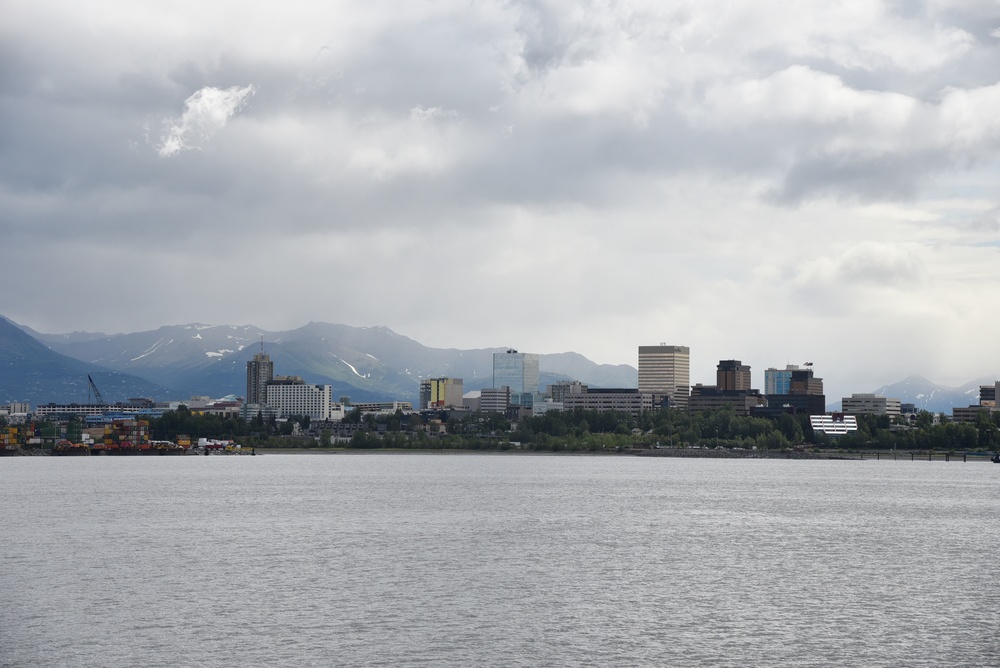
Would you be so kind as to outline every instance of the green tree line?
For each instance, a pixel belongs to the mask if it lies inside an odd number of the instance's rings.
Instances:
[[[485,450],[522,449],[595,451],[639,447],[674,447],[697,446],[777,450],[793,447],[835,447],[847,450],[995,451],[1000,445],[1000,414],[982,410],[975,422],[953,422],[922,410],[913,423],[892,422],[888,416],[858,415],[858,431],[835,439],[812,430],[808,416],[784,414],[775,419],[737,415],[730,407],[691,414],[675,409],[648,411],[638,416],[626,413],[585,410],[553,411],[511,423],[500,413],[442,414],[439,420],[399,413],[384,415],[349,413],[345,422],[363,425],[347,447],[358,448],[420,448]],[[330,445],[329,431],[315,431],[307,437],[311,421],[304,415],[280,422],[259,417],[246,421],[239,418],[196,414],[183,407],[150,421],[151,438],[170,441],[185,433],[195,440],[202,437],[235,440],[249,447],[313,447]],[[296,429],[304,436],[292,438]]]

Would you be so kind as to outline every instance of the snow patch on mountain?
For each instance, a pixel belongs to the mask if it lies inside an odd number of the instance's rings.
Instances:
[[[147,356],[155,352],[160,346],[163,342],[164,338],[161,338],[150,347],[138,356],[130,359],[130,361],[134,362]],[[173,342],[172,338],[170,342]]]
[[[345,360],[334,355],[334,357],[342,362],[351,369],[352,372],[360,378],[366,378],[366,376],[359,373],[355,367]]]

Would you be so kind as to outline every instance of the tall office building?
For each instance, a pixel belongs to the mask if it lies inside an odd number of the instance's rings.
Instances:
[[[791,374],[790,381],[789,394],[794,395],[802,395],[819,396],[824,394],[823,383],[822,378],[814,378],[813,369],[805,369],[793,370]]]
[[[772,408],[780,407],[790,409],[802,414],[817,415],[825,413],[825,398],[822,379],[814,377],[811,363],[807,363],[805,368],[788,367],[786,371],[788,375],[787,385],[779,385],[784,383],[784,379],[776,375],[777,370],[768,370],[771,374],[765,373],[766,385],[769,389],[772,385],[767,381],[768,378],[773,379],[775,389],[785,390],[766,394],[768,406]]]
[[[800,369],[798,365],[787,365],[783,371],[773,367],[765,370],[765,394],[779,394],[784,395],[790,393],[791,373]]]
[[[670,346],[662,343],[658,346],[638,346],[638,388],[641,393],[648,393],[669,398],[671,406],[683,409],[687,407],[690,385],[690,349],[686,346]]]
[[[512,405],[530,406],[533,404],[534,398],[539,392],[539,355],[531,353],[520,353],[516,350],[510,349],[502,353],[494,353],[493,360],[493,388],[510,387]]]
[[[263,352],[263,342],[260,351],[247,363],[247,389],[245,403],[256,405],[266,404],[267,396],[267,385],[274,377],[274,370],[273,363],[267,354]]]
[[[717,367],[717,389],[725,391],[746,391],[751,389],[751,377],[750,366],[742,364],[741,360],[721,360]]]

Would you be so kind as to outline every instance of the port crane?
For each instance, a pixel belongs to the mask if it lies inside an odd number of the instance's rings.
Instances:
[[[88,396],[88,400],[91,390],[98,405],[103,406],[107,405],[99,391],[90,374],[87,375],[89,385]]]

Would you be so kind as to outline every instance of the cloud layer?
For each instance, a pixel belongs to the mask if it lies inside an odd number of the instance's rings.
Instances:
[[[994,2],[689,2],[529,2],[286,3],[280,12],[238,3],[42,2],[8,4],[0,31],[0,221],[5,247],[0,313],[44,331],[140,329],[187,321],[250,322],[277,329],[316,320],[387,326],[431,345],[454,347],[505,345],[542,352],[574,349],[602,362],[635,363],[635,346],[661,341],[691,345],[695,381],[711,382],[719,358],[743,358],[761,379],[764,367],[811,360],[833,394],[866,391],[914,372],[948,383],[1000,372],[1000,359],[990,351],[1000,322],[985,304],[1000,286],[997,211],[1000,207],[1000,7]]]

